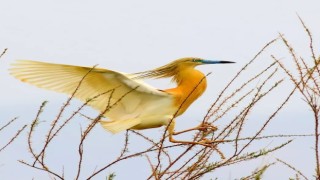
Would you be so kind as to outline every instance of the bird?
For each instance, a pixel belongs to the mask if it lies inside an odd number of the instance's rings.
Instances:
[[[211,64],[224,64],[235,63],[232,61],[210,60],[194,57],[185,57],[173,61],[160,67],[154,69],[136,73],[126,73],[95,67],[86,67],[51,63],[29,60],[18,60],[14,62],[9,70],[11,75],[23,82],[31,84],[41,88],[71,95],[76,98],[102,113],[108,119],[103,119],[99,121],[103,128],[112,133],[118,133],[125,130],[140,130],[167,126],[169,141],[173,143],[186,143],[206,145],[209,142],[197,142],[176,140],[173,136],[181,133],[175,132],[175,119],[186,111],[192,103],[202,95],[207,88],[206,75],[194,68],[200,65]],[[148,78],[170,78],[176,85],[176,87],[162,90],[156,88],[142,81]],[[200,126],[183,131],[184,132],[191,130],[200,129]]]

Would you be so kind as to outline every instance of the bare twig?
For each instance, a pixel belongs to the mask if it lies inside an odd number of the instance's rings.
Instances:
[[[16,117],[10,120],[10,121],[0,128],[0,132],[7,127],[12,123],[18,119],[18,117]]]
[[[282,160],[278,158],[276,158],[277,161],[283,164],[291,169],[301,176],[306,180],[308,180],[308,179],[302,172],[298,170],[294,167]]]
[[[17,132],[10,140],[7,144],[0,149],[0,153],[2,151],[10,145],[20,134],[27,126],[28,125],[24,125],[21,129],[17,131]]]
[[[1,54],[0,53],[0,57],[1,59],[3,55],[7,52],[8,48],[5,48]]]

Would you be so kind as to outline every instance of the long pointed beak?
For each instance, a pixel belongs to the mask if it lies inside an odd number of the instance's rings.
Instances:
[[[230,61],[226,61],[212,60],[202,60],[201,62],[204,64],[223,64],[230,63],[234,63],[236,62]]]

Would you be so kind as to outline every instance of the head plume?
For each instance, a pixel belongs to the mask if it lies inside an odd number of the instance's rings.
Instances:
[[[173,77],[173,80],[175,80],[175,76],[177,75],[181,67],[188,67],[186,66],[193,67],[197,65],[198,65],[197,60],[201,60],[202,59],[198,58],[186,57],[188,58],[184,58],[178,59],[165,65],[152,70],[136,73],[132,74],[134,78],[138,79],[149,78],[166,78]]]

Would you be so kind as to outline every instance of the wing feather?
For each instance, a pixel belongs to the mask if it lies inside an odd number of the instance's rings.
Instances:
[[[108,102],[116,102],[121,98],[123,98],[120,103],[120,104],[115,113],[110,113],[110,116],[119,117],[123,115],[132,113],[140,104],[157,99],[166,98],[171,98],[170,94],[158,90],[140,81],[131,79],[130,77],[122,73],[110,70],[98,68],[75,66],[69,65],[48,63],[28,60],[17,60],[9,71],[13,76],[22,81],[43,88],[71,95],[76,90],[82,78],[83,80],[75,95],[75,97],[85,102],[89,99],[99,95],[101,95],[89,103],[89,105],[98,110],[103,112],[107,106]],[[128,93],[127,97],[122,97]],[[109,92],[114,89],[113,93]]]

